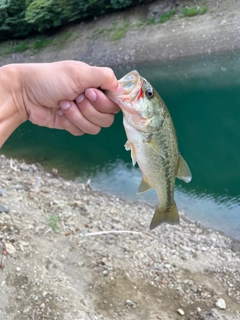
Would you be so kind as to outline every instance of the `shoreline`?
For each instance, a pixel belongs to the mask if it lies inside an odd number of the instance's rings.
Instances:
[[[2,319],[22,320],[34,315],[39,320],[45,317],[59,320],[82,319],[86,320],[97,319],[162,319],[237,320],[240,316],[239,306],[240,300],[239,288],[240,274],[240,242],[224,235],[220,232],[205,228],[201,224],[191,221],[180,212],[181,222],[178,226],[163,225],[150,232],[149,225],[153,211],[153,207],[119,199],[91,189],[86,185],[68,181],[45,171],[37,164],[27,164],[22,161],[11,161],[1,154],[0,159],[0,203],[6,210],[0,213],[0,243],[5,253],[1,261],[5,264],[0,270],[0,280],[2,284],[0,295],[1,302],[0,315]]]
[[[62,28],[59,32],[49,37],[50,43],[48,47],[38,52],[27,51],[4,55],[4,43],[0,45],[0,54],[2,54],[0,65],[11,63],[36,62],[47,62],[70,59],[83,61],[92,65],[115,67],[121,65],[134,67],[135,66],[144,63],[170,62],[179,59],[192,58],[204,55],[219,54],[227,52],[233,52],[240,49],[240,9],[236,0],[227,0],[216,5],[216,1],[208,0],[205,2],[209,9],[205,14],[192,17],[182,17],[179,12],[173,19],[161,24],[156,22],[147,24],[142,22],[152,17],[151,13],[160,10],[158,1],[133,8],[123,12],[110,14],[103,17],[96,18],[91,21],[72,26]],[[116,41],[111,40],[112,35],[127,23],[128,25],[124,35]],[[188,6],[201,5],[200,1],[194,1],[190,0]],[[178,1],[182,6],[182,0]],[[69,39],[65,39],[67,33]],[[35,39],[29,39],[30,42]]]

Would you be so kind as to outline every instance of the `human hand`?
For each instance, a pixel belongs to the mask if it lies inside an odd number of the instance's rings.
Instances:
[[[64,129],[75,135],[82,135],[83,133],[96,134],[100,131],[101,127],[107,127],[111,125],[114,119],[114,114],[120,110],[101,90],[117,91],[118,86],[118,82],[112,70],[108,68],[94,67],[81,62],[73,61],[63,61],[59,62],[38,64],[27,64],[11,65],[18,71],[16,80],[20,82],[17,91],[12,93],[22,122],[28,119],[35,124],[52,128]]]

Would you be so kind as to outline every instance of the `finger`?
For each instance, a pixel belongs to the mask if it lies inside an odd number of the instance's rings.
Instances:
[[[99,133],[101,128],[88,120],[84,116],[81,112],[76,104],[72,101],[70,101],[64,100],[59,103],[60,107],[64,114],[71,124],[75,125],[78,128],[84,132],[90,134],[95,134]]]
[[[116,77],[112,69],[111,68],[90,66],[85,64],[80,64],[79,61],[74,70],[76,77],[79,81],[79,85],[84,88],[92,88],[90,87],[98,88],[102,88],[100,89],[105,90],[114,91],[115,92],[118,86],[118,82]],[[83,68],[87,70],[83,74]],[[81,77],[79,79],[79,75],[80,73]]]
[[[64,114],[62,110],[59,110],[58,113],[58,121],[61,127],[61,129],[64,129],[69,132],[73,135],[76,136],[80,136],[84,134],[84,131],[83,131],[77,127],[72,123],[68,120],[68,119]]]
[[[100,127],[108,127],[113,123],[114,119],[114,115],[111,113],[103,113],[98,111],[92,104],[89,100],[85,98],[86,99],[82,100],[82,95],[78,97],[80,98],[78,99],[76,99],[76,103],[80,111],[85,118],[92,123]],[[79,102],[80,100],[80,104]]]
[[[95,88],[90,88],[85,90],[85,95],[95,108],[99,111],[105,113],[118,113],[120,110],[121,109],[102,92],[102,91]]]

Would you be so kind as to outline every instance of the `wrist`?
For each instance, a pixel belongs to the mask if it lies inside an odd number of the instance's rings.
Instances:
[[[23,101],[22,94],[20,70],[21,69],[20,65],[8,65],[0,68],[0,147],[15,129],[22,123],[27,120],[27,115]]]

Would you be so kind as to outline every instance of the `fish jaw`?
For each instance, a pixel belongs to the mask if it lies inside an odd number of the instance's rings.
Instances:
[[[127,74],[118,81],[120,86],[121,86],[122,92],[121,94],[115,92],[105,91],[105,94],[122,109],[123,112],[127,112],[131,114],[136,112],[133,108],[134,103],[139,100],[142,96],[142,82],[143,82],[142,78],[136,70],[133,70]]]

